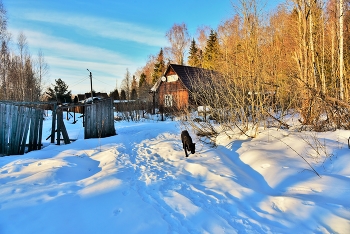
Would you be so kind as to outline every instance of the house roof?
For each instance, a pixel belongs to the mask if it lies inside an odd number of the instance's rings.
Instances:
[[[175,72],[178,76],[181,81],[185,86],[187,89],[192,90],[193,85],[196,81],[206,79],[210,79],[213,74],[219,74],[218,72],[211,70],[195,67],[181,65],[175,64],[170,64],[167,68],[164,74],[168,74],[171,70]],[[156,92],[162,82],[160,77],[153,87],[151,89],[152,92]]]

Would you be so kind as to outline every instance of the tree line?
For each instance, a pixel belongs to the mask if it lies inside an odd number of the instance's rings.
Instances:
[[[288,0],[270,12],[265,11],[256,0],[241,0],[238,5],[234,5],[235,15],[224,21],[215,29],[204,26],[198,27],[196,36],[190,37],[185,23],[175,24],[166,34],[171,46],[167,48],[161,48],[158,54],[149,56],[147,64],[136,72],[139,82],[139,95],[144,96],[150,88],[163,73],[168,63],[176,63],[218,71],[221,75],[212,79],[216,82],[209,84],[200,83],[196,85],[201,94],[200,101],[207,100],[207,105],[228,109],[240,115],[239,119],[246,118],[256,121],[274,117],[276,112],[285,113],[292,109],[300,113],[300,122],[305,125],[310,125],[319,130],[333,128],[350,128],[350,92],[350,80],[347,70],[350,64],[350,0]]]
[[[12,35],[7,30],[7,12],[0,0],[0,41],[1,45],[0,58],[0,86],[1,90],[0,95],[0,100],[27,101],[39,101],[43,98],[44,90],[43,83],[44,85],[45,78],[49,71],[49,67],[45,60],[43,52],[38,50],[38,55],[34,59],[30,54],[28,50],[28,45],[26,37],[22,31],[13,42]],[[14,43],[16,48],[10,47]]]

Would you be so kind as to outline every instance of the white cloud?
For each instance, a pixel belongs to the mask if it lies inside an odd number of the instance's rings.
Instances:
[[[37,31],[29,30],[22,31],[27,38],[27,41],[31,51],[38,51],[40,48],[43,52],[46,60],[50,67],[50,78],[47,82],[47,85],[54,83],[54,79],[62,78],[69,86],[69,89],[72,89],[73,93],[85,92],[90,90],[90,84],[88,80],[88,74],[87,67],[93,74],[94,78],[93,86],[94,90],[109,92],[115,89],[117,79],[120,85],[127,68],[131,71],[134,71],[143,64],[141,61],[138,62],[116,52],[102,48],[75,43],[65,38],[51,36]],[[20,30],[10,28],[11,33],[17,36]],[[88,81],[79,83],[79,81],[84,80],[85,77]],[[36,56],[36,54],[31,52],[32,55]]]
[[[35,11],[35,12],[24,13],[21,17],[26,20],[36,21],[63,25],[71,27],[74,27],[85,30],[97,36],[114,39],[118,39],[127,41],[131,41],[151,46],[164,47],[167,43],[164,32],[162,32],[143,26],[131,23],[126,22],[122,22],[111,20],[105,18],[101,18],[81,15],[71,15],[63,13],[45,12],[39,12]]]
[[[151,51],[155,47],[163,47],[167,45],[163,32],[131,23],[121,22],[104,18],[93,17],[80,15],[69,15],[65,13],[53,12],[34,11],[27,10],[16,15],[16,26],[9,25],[9,31],[13,34],[14,44],[20,31],[24,32],[32,55],[36,56],[38,49],[42,50],[46,60],[50,67],[50,78],[47,83],[53,83],[54,79],[61,78],[69,85],[78,83],[81,80],[88,76],[87,68],[91,71],[96,79],[104,82],[95,81],[93,86],[96,91],[111,91],[115,88],[117,79],[119,86],[128,68],[131,74],[144,65],[148,55],[142,56],[147,51]],[[76,87],[70,87],[74,93],[89,90],[89,82],[83,82]],[[118,51],[114,50],[125,45],[127,46]],[[123,54],[119,51],[123,51],[129,54]]]
[[[108,50],[98,47],[90,46],[73,42],[65,38],[60,37],[56,37],[45,34],[41,32],[29,30],[24,30],[23,32],[27,38],[28,43],[30,47],[39,48],[45,51],[50,51],[50,54],[58,55],[64,57],[73,58],[77,58],[85,60],[110,61],[118,61],[126,59],[124,55],[121,55],[112,51]],[[18,35],[19,30],[12,29],[11,31]]]

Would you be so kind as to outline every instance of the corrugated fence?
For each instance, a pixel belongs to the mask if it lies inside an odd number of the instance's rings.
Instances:
[[[24,154],[26,150],[29,151],[41,149],[42,130],[43,122],[43,118],[44,110],[38,108],[30,107],[8,103],[0,103],[0,156]]]

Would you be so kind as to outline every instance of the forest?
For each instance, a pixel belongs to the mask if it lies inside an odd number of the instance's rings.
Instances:
[[[25,101],[40,101],[43,97],[45,88],[44,86],[46,77],[49,71],[49,66],[45,60],[44,54],[40,49],[38,52],[36,57],[34,57],[30,54],[27,39],[24,33],[20,32],[17,38],[12,38],[11,34],[7,29],[8,18],[7,17],[7,12],[1,0],[0,2],[0,41],[1,45],[0,56],[0,86],[1,90],[0,95],[0,100]]]
[[[163,73],[167,63],[174,63],[204,68],[221,72],[221,77],[213,77],[209,83],[199,82],[194,96],[204,104],[210,106],[218,111],[215,119],[228,126],[237,121],[245,123],[248,129],[248,121],[256,126],[266,124],[267,120],[272,118],[284,126],[288,127],[283,121],[283,116],[292,110],[300,115],[299,121],[305,126],[310,126],[313,130],[320,131],[330,130],[338,128],[350,129],[349,96],[350,81],[347,72],[350,60],[350,21],[349,1],[337,0],[322,1],[300,0],[289,0],[274,10],[269,12],[265,11],[256,0],[246,0],[233,7],[236,13],[231,17],[223,22],[215,29],[204,26],[198,27],[196,36],[191,37],[188,32],[186,23],[175,24],[166,34],[171,46],[165,48],[161,48],[158,54],[150,56],[146,65],[138,70],[136,74],[139,79],[139,95],[147,96],[147,91]]]

